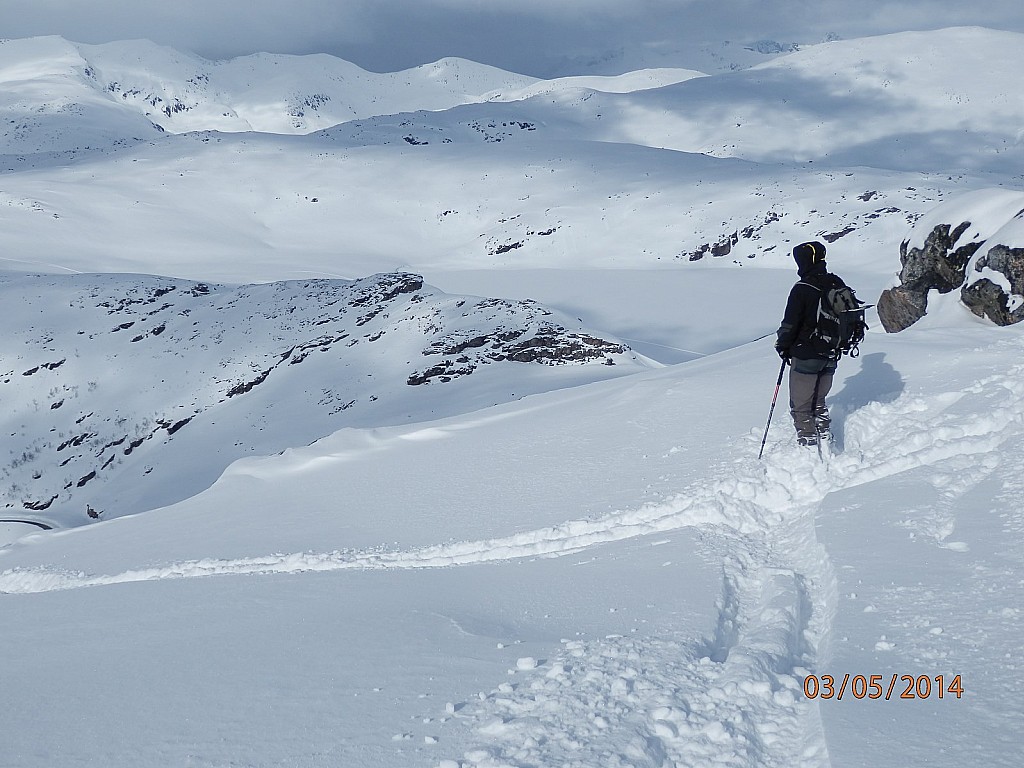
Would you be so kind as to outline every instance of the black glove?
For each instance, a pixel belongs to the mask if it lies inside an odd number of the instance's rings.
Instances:
[[[790,361],[790,354],[788,348],[782,347],[777,344],[775,347],[776,351],[784,362],[788,364]]]

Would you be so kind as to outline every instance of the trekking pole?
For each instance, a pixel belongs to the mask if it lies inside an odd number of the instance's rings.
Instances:
[[[819,460],[824,461],[822,449],[822,436],[818,428],[818,400],[819,390],[822,374],[819,370],[816,380],[812,396],[811,409],[811,413],[814,421],[817,437],[816,444]]]
[[[777,398],[781,385],[786,367],[787,361],[783,360],[774,394],[772,400],[771,406],[767,422],[758,457],[758,459],[761,459],[766,442],[770,424],[776,404]]]

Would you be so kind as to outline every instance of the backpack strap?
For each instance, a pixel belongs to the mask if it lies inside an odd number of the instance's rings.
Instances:
[[[810,280],[806,276],[797,282],[816,288],[820,293],[831,288],[846,287],[845,282],[836,274],[828,272],[818,275],[812,275]],[[812,279],[817,279],[813,282],[812,283]]]

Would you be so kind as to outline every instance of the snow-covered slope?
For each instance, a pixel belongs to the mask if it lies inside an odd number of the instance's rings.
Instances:
[[[51,160],[63,162],[69,157],[86,152],[109,152],[117,147],[157,137],[161,131],[152,121],[136,111],[130,111],[84,83],[89,79],[88,64],[83,60],[74,46],[58,38],[41,38],[29,40],[0,40],[0,161],[8,171],[26,166],[29,157],[36,163]]]
[[[571,79],[537,83],[521,93],[538,95],[530,102],[494,114],[502,123],[514,120],[537,123],[537,129],[566,138],[618,142],[769,163],[814,163],[834,168],[862,166],[953,174],[975,171],[1014,174],[1021,164],[1022,145],[1019,127],[1024,116],[1024,105],[1012,86],[1024,62],[1021,34],[978,28],[954,28],[928,32],[912,32],[814,45],[746,70],[686,79],[659,87],[614,93],[566,88]],[[463,115],[462,123],[487,121],[487,105],[466,105],[453,113]],[[442,136],[446,121],[423,116],[428,125],[437,122]],[[500,137],[510,141],[520,134],[506,132]]]
[[[977,28],[958,28],[825,43],[778,57],[750,69],[704,77],[690,70],[651,70],[610,78],[585,77],[540,81],[452,58],[404,72],[374,74],[332,57],[255,56],[214,63],[145,42],[84,46],[53,38],[7,41],[0,47],[0,78],[5,84],[5,137],[13,154],[49,150],[77,111],[95,122],[102,113],[124,140],[153,133],[141,130],[151,122],[175,133],[200,130],[306,133],[348,121],[422,110],[439,111],[471,103],[475,121],[489,122],[486,99],[539,101],[518,111],[520,121],[548,124],[573,137],[622,142],[766,162],[808,162],[946,172],[1001,170],[1020,161],[1020,126],[1024,108],[1010,85],[1024,64],[1020,34]],[[98,146],[66,135],[63,149]],[[35,148],[25,142],[30,135],[48,139]]]
[[[1021,620],[1020,445],[1024,437],[1020,331],[929,324],[898,336],[871,335],[859,360],[843,362],[832,403],[842,451],[828,466],[793,445],[784,415],[778,413],[763,463],[756,458],[777,361],[769,340],[686,365],[536,397],[473,415],[387,429],[345,430],[311,446],[238,462],[208,491],[169,509],[94,525],[69,534],[32,536],[0,555],[5,655],[7,754],[33,767],[59,755],[70,765],[156,765],[179,761],[315,765],[327,755],[337,764],[394,766],[605,765],[723,765],[765,767],[872,765],[1015,766]],[[833,698],[805,694],[805,680],[835,677]],[[870,675],[882,679],[879,695],[867,697]],[[55,614],[87,620],[55,626]],[[121,710],[114,728],[106,712]]]
[[[638,70],[615,76],[578,76],[541,80],[524,88],[494,92],[487,95],[487,101],[517,101],[536,96],[575,89],[583,89],[607,93],[626,93],[662,87],[707,75],[699,71],[674,68],[656,68]]]
[[[564,53],[560,59],[553,59],[552,72],[582,76],[615,76],[620,73],[657,69],[674,69],[683,68],[709,73],[720,73],[746,69],[817,43],[838,38],[833,34],[803,39],[798,42],[769,39],[706,39],[698,43],[671,34],[658,41],[639,45],[612,47],[600,53],[595,52],[585,55],[573,55],[571,51]]]
[[[620,267],[675,268],[692,264],[765,262],[790,267],[789,247],[806,239],[822,239],[863,260],[889,259],[873,243],[901,239],[917,214],[966,182],[943,175],[905,175],[860,168],[844,174],[807,168],[781,168],[618,144],[561,141],[543,137],[487,141],[487,136],[530,133],[531,122],[495,119],[469,122],[439,135],[415,119],[342,129],[320,136],[286,138],[250,135],[205,135],[68,167],[7,177],[0,222],[9,234],[7,258],[27,269],[115,270],[167,274],[217,281],[296,278],[306,275],[355,277],[402,266],[420,272],[438,269]]]
[[[144,43],[78,46],[93,72],[97,85],[173,133],[197,130],[256,131],[282,133],[305,133],[350,120],[385,114],[422,110],[438,110],[482,99],[492,90],[524,88],[536,80],[454,57],[398,73],[372,73],[339,59],[324,55],[302,57],[260,54],[215,63]]]
[[[0,386],[5,394],[3,490],[5,515],[67,526],[89,523],[88,511],[102,518],[134,513],[183,499],[210,485],[233,460],[309,443],[343,427],[396,424],[482,408],[539,391],[632,372],[646,366],[621,343],[603,339],[573,320],[533,303],[445,295],[411,274],[390,274],[353,282],[324,280],[235,287],[138,276],[10,277],[0,282],[0,296],[8,314]]]

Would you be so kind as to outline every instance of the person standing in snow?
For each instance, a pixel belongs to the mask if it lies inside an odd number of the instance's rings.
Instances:
[[[777,332],[776,350],[784,362],[791,366],[789,381],[790,409],[800,445],[813,446],[832,438],[830,417],[825,399],[831,388],[839,357],[839,352],[823,353],[816,351],[809,338],[817,326],[819,305],[822,295],[837,278],[829,273],[825,261],[825,244],[815,241],[802,243],[792,248],[800,279],[791,289],[782,322]]]

